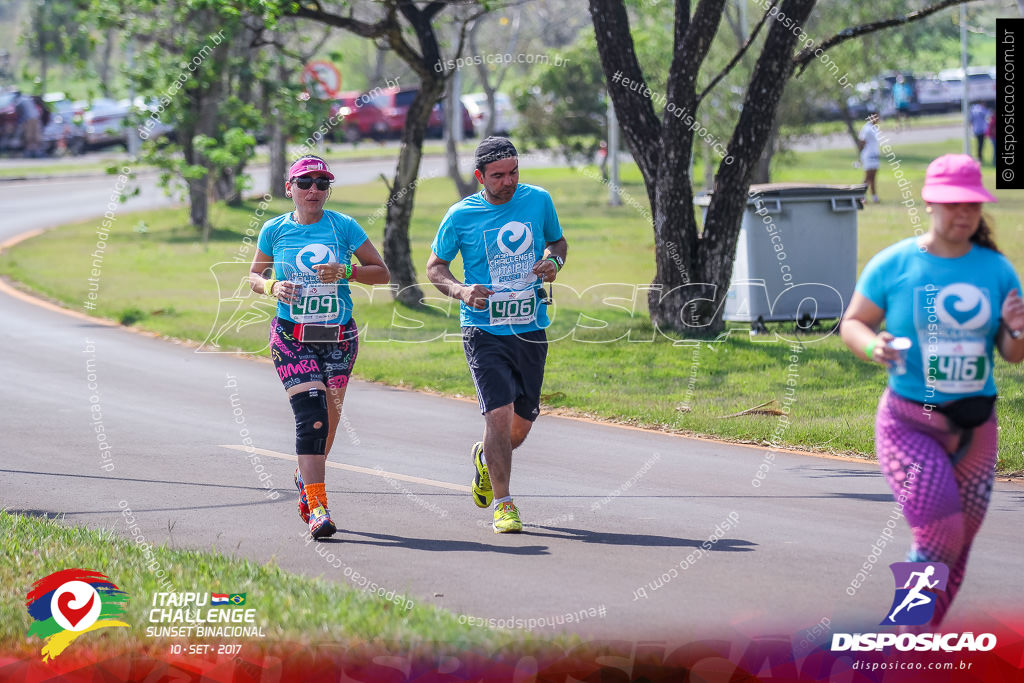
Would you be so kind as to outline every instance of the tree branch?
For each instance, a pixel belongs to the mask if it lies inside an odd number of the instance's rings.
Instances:
[[[608,95],[612,102],[626,141],[643,175],[649,196],[655,185],[659,151],[658,146],[650,143],[660,137],[660,123],[654,111],[650,92],[646,87],[645,80],[636,55],[627,12],[621,0],[590,0],[590,11],[597,36],[598,51],[608,87]],[[621,84],[626,78],[634,85],[626,87]]]
[[[770,8],[762,17],[751,33],[748,39],[730,62],[710,83],[696,98],[696,103],[699,104],[704,98],[732,69],[740,60],[758,36],[759,32],[766,22],[771,8],[776,6],[779,0],[773,0]]]
[[[797,69],[796,74],[801,75],[811,61],[815,59],[817,50],[824,51],[845,41],[891,27],[907,24],[922,19],[948,7],[976,1],[977,0],[943,0],[936,4],[907,14],[901,17],[897,17],[847,28],[830,37],[818,45],[805,48],[798,53],[793,59],[794,65]]]
[[[341,28],[366,38],[377,38],[386,36],[389,26],[389,17],[372,24],[367,22],[355,19],[352,15],[346,16],[331,13],[323,9],[317,0],[310,1],[298,4],[290,15],[295,17],[308,19],[331,26]]]

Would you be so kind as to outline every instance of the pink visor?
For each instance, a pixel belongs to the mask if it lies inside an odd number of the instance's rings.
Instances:
[[[290,168],[288,178],[294,178],[316,172],[324,173],[329,180],[334,180],[335,176],[330,171],[326,163],[322,160],[311,158],[304,158],[295,162]]]
[[[927,168],[925,181],[921,196],[926,202],[937,203],[970,203],[997,202],[996,198],[986,190],[983,184],[980,164],[970,156],[963,154],[946,154],[932,161]]]

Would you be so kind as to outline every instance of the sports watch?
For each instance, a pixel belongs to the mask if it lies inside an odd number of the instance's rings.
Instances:
[[[564,264],[564,259],[555,254],[551,254],[544,258],[551,260],[557,265],[557,269],[560,271]]]

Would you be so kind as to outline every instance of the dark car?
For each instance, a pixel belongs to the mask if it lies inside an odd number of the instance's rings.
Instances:
[[[409,108],[418,93],[418,89],[413,88],[407,89],[392,88],[375,92],[370,100],[373,105],[380,109],[386,118],[389,136],[399,137],[404,129]],[[442,105],[438,103],[432,108],[426,131],[426,136],[440,138],[443,134],[444,122]],[[475,133],[472,119],[465,107],[459,103],[463,113],[463,129],[466,136],[471,137]]]
[[[17,116],[16,111],[16,105],[19,94],[17,91],[0,92],[0,151],[7,149],[14,136],[16,129]]]
[[[336,102],[332,105],[330,113],[335,125],[332,131],[332,136],[337,139],[353,142],[365,138],[380,140],[386,137],[389,132],[389,125],[386,117],[382,111],[370,101],[370,98],[357,92],[342,93]]]
[[[41,112],[40,152],[45,155],[70,153],[79,154],[84,150],[84,132],[81,125],[81,111],[76,113],[70,101],[65,99],[62,93],[56,93],[41,97],[33,94],[32,99]],[[16,108],[20,94],[16,91],[0,93],[0,152],[16,153],[24,151],[23,131],[18,128]]]
[[[45,153],[58,156],[65,154],[78,155],[83,153],[85,149],[86,136],[83,124],[83,110],[67,98],[53,99],[44,96],[51,114],[49,123],[42,130],[43,149]]]

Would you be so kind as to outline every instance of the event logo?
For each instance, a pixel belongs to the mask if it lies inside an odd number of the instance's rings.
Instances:
[[[53,573],[35,582],[26,599],[26,607],[33,620],[27,635],[40,637],[46,641],[40,653],[44,662],[59,656],[79,635],[107,627],[130,627],[127,623],[119,620],[123,615],[128,596],[101,573],[89,570],[74,568]]]
[[[500,228],[498,232],[497,241],[499,250],[503,253],[510,256],[517,256],[525,252],[533,246],[533,237],[532,232],[528,226],[522,223],[515,221],[511,221]]]
[[[336,262],[335,255],[327,245],[317,243],[308,245],[301,250],[296,257],[296,267],[300,272],[308,274],[315,274],[313,265]]]
[[[935,303],[936,313],[941,321],[947,326],[956,329],[976,329],[988,323],[991,316],[991,308],[988,297],[979,288],[967,283],[956,283],[942,288],[938,294]]]
[[[893,601],[888,613],[880,625],[919,625],[927,623],[933,616],[938,592],[946,589],[949,571],[944,563],[910,562],[902,562],[890,564],[896,587]]]

